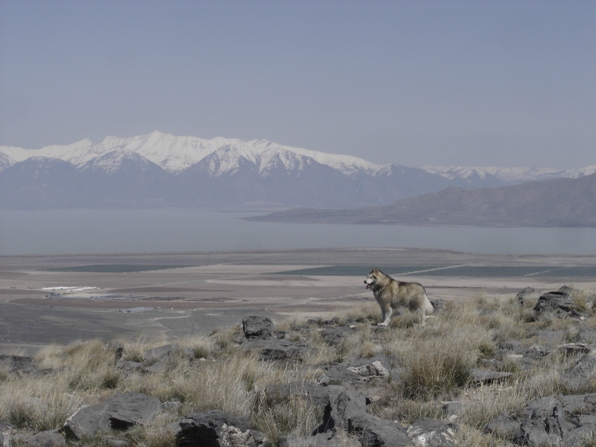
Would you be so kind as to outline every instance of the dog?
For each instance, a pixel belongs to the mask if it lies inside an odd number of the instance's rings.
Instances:
[[[364,281],[366,288],[373,291],[375,298],[381,309],[382,315],[382,322],[378,323],[379,326],[387,326],[389,323],[394,310],[400,310],[405,309],[418,314],[420,323],[423,324],[426,316],[434,312],[434,308],[427,296],[425,288],[421,284],[414,282],[406,282],[398,281],[385,274],[376,268],[372,268]]]

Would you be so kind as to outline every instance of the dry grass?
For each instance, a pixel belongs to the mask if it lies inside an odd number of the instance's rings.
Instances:
[[[451,303],[421,326],[413,323],[407,315],[395,318],[389,328],[377,328],[379,308],[369,305],[332,316],[337,325],[351,324],[351,330],[338,346],[331,346],[324,341],[319,330],[322,319],[307,326],[305,321],[297,319],[287,320],[283,326],[292,340],[304,340],[311,348],[301,365],[263,361],[239,348],[234,341],[240,331],[237,327],[218,332],[209,337],[196,337],[174,341],[180,345],[161,370],[150,374],[122,372],[116,365],[118,344],[123,347],[122,359],[133,362],[143,361],[145,351],[172,341],[139,339],[107,345],[99,341],[79,342],[66,346],[50,346],[42,350],[36,358],[37,367],[49,370],[48,374],[18,376],[6,370],[0,371],[0,419],[23,429],[43,430],[60,428],[66,419],[82,404],[94,404],[114,392],[142,392],[159,398],[163,402],[180,402],[149,425],[130,430],[126,435],[130,446],[162,447],[174,445],[173,435],[167,427],[188,413],[217,409],[248,418],[254,428],[264,432],[273,442],[283,435],[307,435],[321,419],[320,410],[299,396],[282,402],[267,401],[260,392],[266,385],[315,381],[321,373],[320,366],[357,357],[370,358],[380,354],[387,356],[396,374],[392,378],[375,383],[380,398],[369,409],[377,415],[408,424],[423,416],[443,418],[442,406],[445,401],[459,400],[465,409],[458,418],[459,431],[457,435],[460,446],[510,447],[508,441],[481,434],[482,428],[502,411],[518,409],[526,402],[537,397],[578,392],[565,383],[562,376],[574,360],[561,354],[553,354],[530,371],[518,368],[513,359],[501,367],[515,373],[508,384],[475,386],[470,381],[471,370],[496,354],[500,342],[512,339],[529,339],[533,330],[547,328],[564,330],[566,341],[578,341],[578,322],[547,317],[536,323],[529,317],[531,303],[520,306],[513,298],[502,299],[480,295],[472,300]],[[586,309],[592,309],[593,294],[586,293],[573,298]],[[589,390],[596,390],[595,382],[584,385]],[[195,358],[188,362],[189,349]],[[595,325],[591,319],[581,324]],[[352,441],[346,436],[345,446]]]

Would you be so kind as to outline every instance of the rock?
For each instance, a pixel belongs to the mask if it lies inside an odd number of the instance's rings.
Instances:
[[[376,378],[385,378],[389,376],[389,371],[385,368],[381,362],[377,360],[371,363],[360,366],[355,366],[347,367],[347,370],[355,373],[361,376],[365,379]]]
[[[578,359],[574,365],[565,372],[564,377],[564,382],[569,389],[581,392],[584,386],[591,388],[590,382],[596,377],[596,352],[591,352]]]
[[[596,429],[596,394],[588,394],[584,395],[573,395],[557,397],[545,397],[533,400],[520,410],[511,413],[507,412],[503,413],[493,420],[485,427],[484,432],[496,434],[512,439],[515,444],[533,447],[538,447],[547,445],[573,447],[583,446]]]
[[[581,307],[575,304],[571,301],[571,297],[575,290],[563,285],[558,291],[554,291],[541,295],[533,310],[535,319],[538,319],[545,314],[551,314],[559,318],[584,318],[588,316],[585,312],[582,311]]]
[[[351,329],[348,327],[327,327],[320,330],[320,334],[324,341],[331,346],[337,346],[341,344],[349,333],[351,333]]]
[[[471,369],[471,376],[474,383],[478,385],[481,384],[488,384],[499,381],[503,381],[508,378],[512,376],[512,373],[506,372],[500,372],[477,368]]]
[[[67,443],[63,435],[55,430],[50,430],[37,433],[19,433],[12,436],[10,445],[17,445],[21,447],[66,447]]]
[[[593,351],[589,346],[584,343],[568,343],[558,346],[558,350],[563,352],[567,355],[581,355],[588,354]]]
[[[121,359],[117,361],[116,366],[118,368],[122,371],[127,374],[130,374],[136,372],[141,372],[143,369],[143,363],[140,362],[128,361]]]
[[[346,384],[360,382],[362,381],[362,377],[357,373],[353,371],[348,369],[347,365],[340,363],[329,365],[322,367],[326,373],[320,378],[322,384]]]
[[[243,319],[242,322],[243,331],[245,336],[247,340],[256,339],[267,340],[273,338],[274,332],[275,331],[273,323],[269,318],[265,317],[254,316],[250,316]]]
[[[291,342],[287,340],[280,340],[276,339],[266,340],[254,339],[252,340],[248,340],[243,346],[244,349],[248,351],[255,351],[260,352],[260,356],[262,360],[270,361],[289,360],[301,360],[304,356],[308,348],[308,346],[303,342]]]
[[[378,447],[401,447],[410,446],[412,442],[403,426],[397,422],[390,421],[379,418],[366,412],[366,401],[361,395],[349,390],[341,391],[337,396],[332,396],[325,410],[322,424],[315,430],[313,434],[331,432],[336,432],[338,428],[344,430],[350,435],[356,437],[363,446]]]
[[[250,430],[246,418],[240,417],[235,417],[222,411],[215,410],[189,415],[179,422],[180,428],[176,436],[176,447],[193,447],[197,446],[214,447],[255,447],[264,446],[268,444],[262,433]]]
[[[80,409],[67,419],[62,430],[68,438],[81,439],[114,429],[125,430],[136,424],[145,424],[151,421],[162,411],[159,399],[143,394],[132,394],[115,394],[101,404],[84,407]]]
[[[414,445],[422,447],[453,447],[456,445],[454,437],[455,431],[452,426],[445,424],[438,420],[430,418],[421,418],[414,422],[407,430],[407,435],[412,438]]]

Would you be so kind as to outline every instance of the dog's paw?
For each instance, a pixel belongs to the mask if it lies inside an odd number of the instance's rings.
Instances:
[[[379,326],[388,326],[388,322],[383,322],[381,323],[376,324]]]

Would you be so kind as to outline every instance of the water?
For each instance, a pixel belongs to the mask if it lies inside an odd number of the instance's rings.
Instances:
[[[490,228],[457,226],[447,227],[430,227],[374,225],[281,224],[243,221],[247,214],[186,210],[66,210],[16,211],[0,210],[0,255],[51,254],[137,253],[189,251],[281,249],[312,248],[367,248],[410,247],[446,249],[485,254],[567,254],[596,255],[596,228]]]

